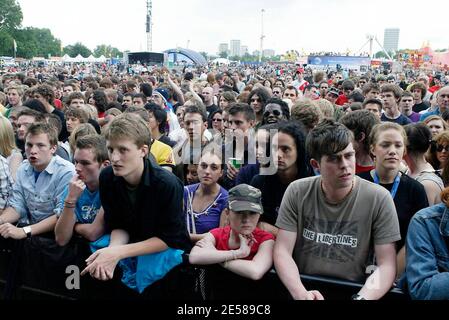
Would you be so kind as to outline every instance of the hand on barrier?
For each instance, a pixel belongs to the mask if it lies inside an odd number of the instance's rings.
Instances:
[[[22,228],[18,228],[15,226],[9,223],[5,223],[1,225],[0,226],[0,234],[4,239],[10,238],[18,240],[26,238],[27,236],[23,229]]]
[[[100,280],[104,281],[111,280],[113,277],[114,271],[119,259],[115,253],[111,250],[113,249],[108,247],[99,250],[94,253],[86,260],[87,266],[81,273],[81,275],[88,273],[94,278]]]

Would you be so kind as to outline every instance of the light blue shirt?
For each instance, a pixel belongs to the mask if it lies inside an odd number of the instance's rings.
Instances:
[[[420,120],[420,121],[424,121],[427,117],[434,115],[440,115],[439,107],[438,106],[435,110],[427,112],[421,115]]]
[[[75,173],[75,169],[73,164],[57,156],[53,156],[49,164],[40,174],[36,181],[33,168],[26,159],[19,168],[16,175],[16,181],[13,187],[11,198],[9,200],[9,206],[14,208],[20,215],[20,222],[26,222],[30,224],[35,224],[53,215],[59,201],[66,187],[69,183]]]

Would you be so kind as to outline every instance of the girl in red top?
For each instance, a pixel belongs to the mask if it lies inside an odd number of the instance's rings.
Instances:
[[[270,233],[256,228],[260,216],[263,212],[263,208],[261,202],[261,190],[245,184],[240,184],[230,190],[228,196],[229,204],[225,212],[228,216],[229,222],[228,226],[211,230],[204,238],[196,243],[189,256],[189,263],[194,264],[205,265],[219,263],[226,269],[244,277],[254,280],[259,280],[271,268],[273,261],[274,236]]]

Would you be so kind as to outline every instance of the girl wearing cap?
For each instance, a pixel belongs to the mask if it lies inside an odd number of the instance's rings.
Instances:
[[[260,190],[246,184],[240,184],[230,190],[228,199],[229,203],[225,213],[229,220],[229,225],[219,228],[211,230],[202,240],[198,242],[192,250],[189,256],[189,262],[192,264],[207,265],[220,263],[222,267],[241,276],[254,280],[258,280],[262,278],[267,271],[271,268],[273,261],[274,236],[271,234],[256,227],[260,216],[263,211],[261,200],[261,194]]]

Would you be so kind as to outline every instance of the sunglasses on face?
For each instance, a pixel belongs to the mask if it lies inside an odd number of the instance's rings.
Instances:
[[[445,146],[441,145],[437,145],[436,148],[437,152],[442,152],[443,150],[447,152],[449,151],[449,145]]]
[[[269,112],[271,111],[266,111],[264,112],[263,117],[268,117],[272,114],[277,117],[281,116],[282,112],[281,114],[281,111],[277,110],[272,110],[274,111]]]
[[[219,118],[218,118],[214,118],[213,117],[212,122],[221,122],[224,120]]]

